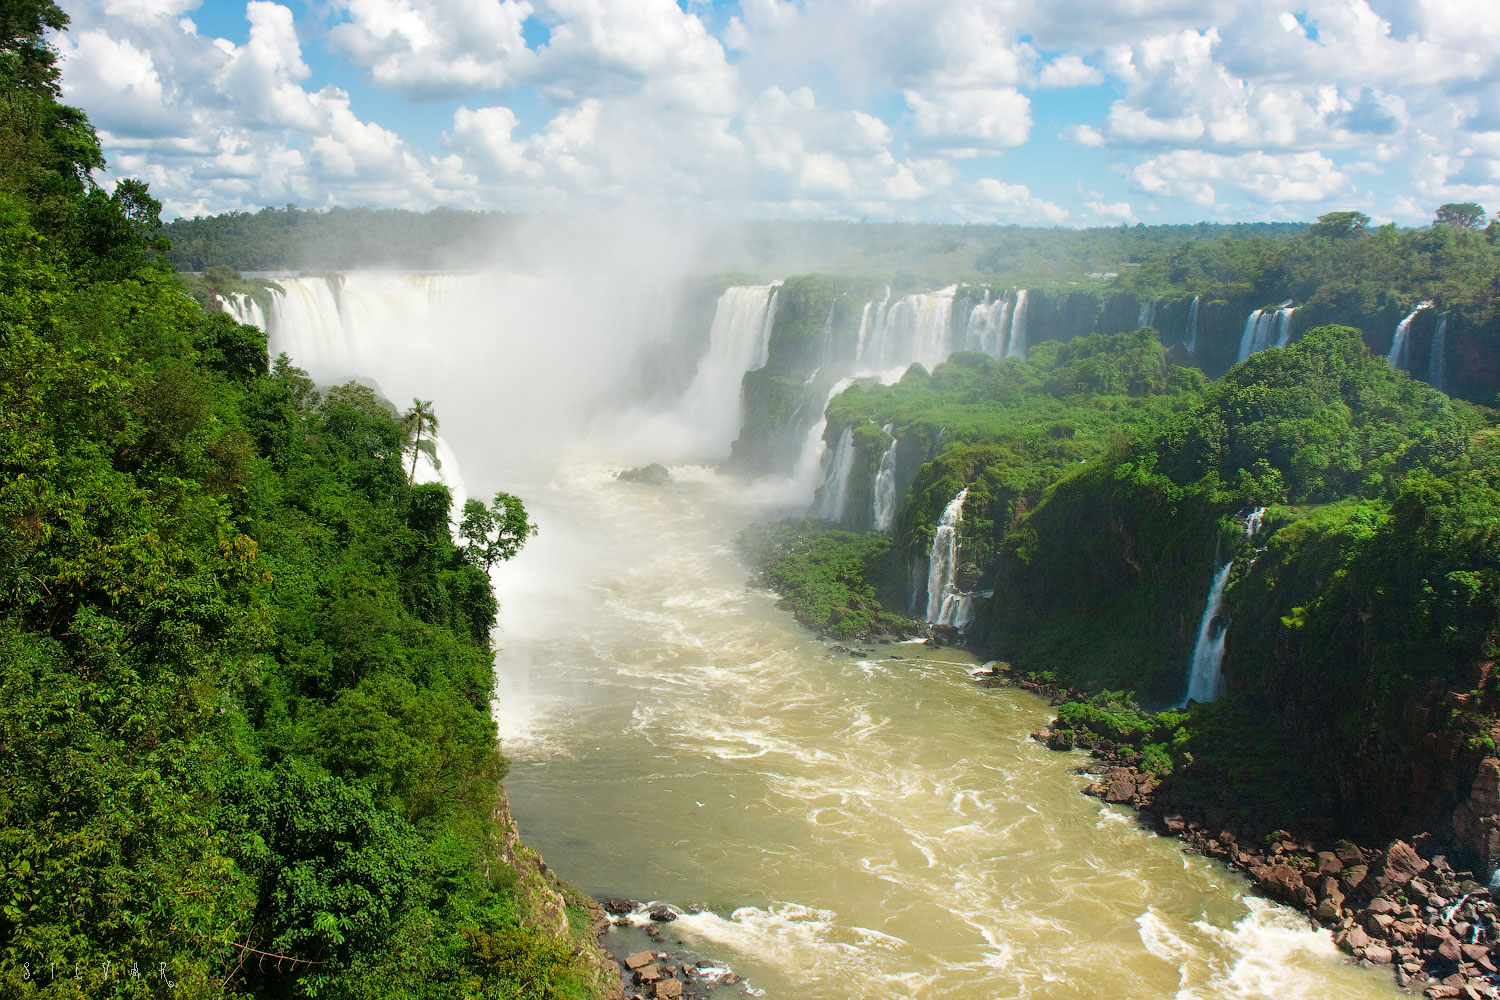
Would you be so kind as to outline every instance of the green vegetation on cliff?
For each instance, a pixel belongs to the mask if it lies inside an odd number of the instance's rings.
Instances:
[[[55,71],[41,31],[67,23],[55,5],[34,1],[12,11],[0,66],[11,114],[0,120],[0,665],[0,988],[8,996],[589,997],[598,973],[575,953],[566,909],[583,905],[525,861],[506,818],[491,699],[494,599],[480,554],[454,544],[445,487],[411,484],[403,464],[410,436],[392,407],[353,383],[321,394],[284,357],[270,363],[263,335],[188,299],[162,258],[156,207],[142,185],[122,180],[108,196],[88,179],[102,160],[85,119],[56,103]]]

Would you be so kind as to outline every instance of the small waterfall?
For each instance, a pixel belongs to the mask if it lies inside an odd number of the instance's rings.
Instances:
[[[1423,301],[1414,310],[1400,321],[1395,331],[1391,348],[1387,356],[1389,362],[1393,367],[1406,370],[1409,364],[1407,358],[1409,329],[1412,322],[1418,313],[1432,305],[1431,301]]]
[[[222,310],[232,315],[237,322],[258,327],[263,331],[267,329],[266,317],[259,304],[246,293],[231,293],[228,299],[216,295],[215,299]]]
[[[1245,532],[1247,541],[1252,540],[1262,527],[1263,521],[1267,508],[1262,506],[1254,509],[1244,520]]]
[[[1192,655],[1188,690],[1183,704],[1193,701],[1204,702],[1213,701],[1218,695],[1222,686],[1221,667],[1227,634],[1227,624],[1218,620],[1224,591],[1233,563],[1232,559],[1219,568],[1213,578]]]
[[[1237,355],[1237,362],[1244,361],[1253,354],[1273,346],[1285,347],[1290,340],[1292,315],[1295,310],[1291,305],[1291,300],[1287,300],[1278,309],[1271,311],[1256,309],[1247,317]]]
[[[1156,300],[1152,299],[1142,303],[1139,310],[1138,317],[1137,328],[1148,327],[1154,327],[1156,307]]]
[[[958,526],[967,492],[966,486],[946,506],[936,527],[929,556],[928,569],[926,620],[933,623],[960,626],[955,619],[963,609],[956,586],[959,541]]]
[[[1439,319],[1434,331],[1429,352],[1428,374],[1427,382],[1440,391],[1445,391],[1446,375],[1446,333],[1448,318],[1444,316]]]
[[[1027,356],[1028,348],[1026,322],[1026,311],[1028,296],[1027,289],[1021,289],[1017,292],[1014,308],[1008,345],[1004,357],[1017,357],[1024,360]]]
[[[1190,305],[1188,312],[1186,332],[1186,338],[1183,345],[1189,353],[1195,353],[1198,330],[1200,296],[1195,296]]]
[[[881,459],[874,479],[873,496],[873,515],[875,529],[887,532],[892,527],[896,508],[896,485],[895,480],[897,439],[892,437]],[[893,425],[888,423],[881,429],[888,435],[892,435]]]
[[[851,428],[847,427],[841,432],[839,439],[824,468],[824,479],[814,511],[814,517],[833,522],[841,522],[844,518],[849,479],[854,459]]]

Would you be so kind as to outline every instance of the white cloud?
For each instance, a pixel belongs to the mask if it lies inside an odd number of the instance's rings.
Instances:
[[[464,95],[483,90],[497,90],[510,86],[531,64],[533,55],[523,38],[522,27],[535,8],[525,0],[337,0],[349,20],[333,26],[328,35],[332,44],[368,73],[373,83],[417,99]]]
[[[1130,170],[1131,179],[1143,190],[1152,194],[1186,198],[1201,206],[1214,206],[1217,196],[1215,184],[1237,189],[1264,204],[1280,204],[1286,202],[1320,202],[1330,197],[1345,186],[1347,178],[1330,159],[1316,152],[1271,155],[1261,152],[1227,155],[1197,150],[1177,150],[1147,160]]]
[[[1066,88],[1096,85],[1104,82],[1104,75],[1100,70],[1087,64],[1077,55],[1069,54],[1058,58],[1044,67],[1039,77],[1039,85],[1045,88]]]
[[[913,110],[915,133],[939,148],[953,151],[960,155],[970,155],[1020,146],[1027,141],[1031,124],[1029,99],[1013,87],[995,89],[938,91],[926,96],[910,89],[904,93],[906,103]]]
[[[1026,185],[1005,183],[994,178],[985,177],[978,181],[977,188],[988,207],[990,217],[994,220],[1033,224],[1060,224],[1068,218],[1069,213],[1057,204],[1033,195]]]

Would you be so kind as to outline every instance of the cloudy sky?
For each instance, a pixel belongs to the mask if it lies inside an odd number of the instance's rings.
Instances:
[[[1490,0],[974,0],[60,0],[73,24],[59,39],[66,98],[91,114],[116,175],[145,177],[172,217],[279,205],[589,210],[619,206],[747,218],[855,218],[1067,225],[1312,218],[1326,211],[1355,208],[1404,225],[1425,223],[1438,203],[1473,200],[1500,210],[1500,17]]]

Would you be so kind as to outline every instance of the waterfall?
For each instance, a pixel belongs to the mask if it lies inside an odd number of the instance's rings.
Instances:
[[[1183,705],[1191,701],[1206,702],[1213,701],[1218,695],[1222,686],[1221,668],[1228,625],[1218,620],[1224,591],[1233,563],[1232,559],[1219,568],[1213,578],[1192,655],[1188,690]]]
[[[860,372],[877,372],[899,367],[903,369],[915,361],[930,369],[947,358],[952,351],[952,313],[957,286],[953,285],[935,292],[910,294],[891,303],[889,293],[878,309],[866,309],[867,322],[862,320],[855,365]]]
[[[1262,506],[1254,509],[1246,517],[1244,521],[1246,540],[1252,540],[1262,527],[1264,517],[1267,508]]]
[[[874,480],[873,493],[873,517],[876,530],[887,531],[892,527],[896,506],[896,485],[895,480],[897,439],[892,436],[879,464]],[[893,425],[888,423],[881,429],[888,435],[892,435]]]
[[[958,526],[967,492],[966,486],[946,506],[936,527],[929,556],[927,593],[928,597],[926,621],[963,627],[955,620],[959,612],[967,610],[956,588],[956,580],[958,565]]]
[[[836,523],[843,521],[847,498],[848,484],[854,458],[851,428],[845,427],[841,433],[834,451],[828,456],[824,469],[823,485],[818,494],[813,516]]]
[[[1429,354],[1428,373],[1427,382],[1440,391],[1445,391],[1446,373],[1446,333],[1448,318],[1444,316],[1439,319],[1433,334]]]
[[[1291,305],[1291,300],[1286,300],[1278,309],[1271,311],[1256,309],[1249,316],[1244,327],[1236,361],[1244,361],[1253,354],[1273,346],[1284,347],[1290,341],[1292,316],[1295,310]]]
[[[676,408],[677,417],[710,441],[728,444],[740,431],[742,410],[741,387],[745,372],[765,366],[769,348],[769,336],[774,318],[778,285],[729,287],[719,298],[710,330],[708,353],[700,360],[694,379]]]
[[[1194,296],[1188,311],[1186,334],[1184,345],[1189,353],[1195,353],[1198,330],[1200,296]]]
[[[237,322],[258,327],[264,331],[268,327],[265,315],[259,304],[246,293],[231,293],[228,299],[216,295],[215,299],[222,310],[232,315]]]
[[[1156,301],[1153,299],[1142,303],[1139,310],[1137,326],[1138,328],[1154,326],[1156,306]]]
[[[1387,356],[1389,362],[1393,367],[1405,370],[1408,365],[1407,356],[1407,343],[1410,325],[1418,313],[1432,305],[1431,301],[1425,301],[1418,304],[1416,308],[1399,322],[1394,334],[1392,345]]]
[[[1026,359],[1028,349],[1026,323],[1026,310],[1028,298],[1027,289],[1021,289],[1017,292],[1014,308],[1009,339],[1005,356]]]

